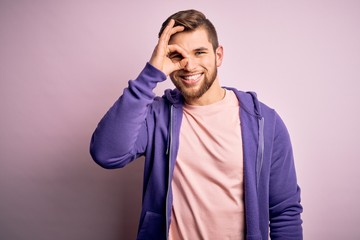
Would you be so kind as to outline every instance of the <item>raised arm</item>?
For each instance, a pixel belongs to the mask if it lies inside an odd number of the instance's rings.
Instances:
[[[146,149],[147,141],[146,119],[155,95],[153,91],[159,81],[164,81],[171,72],[181,68],[182,64],[186,64],[186,52],[178,46],[168,44],[171,36],[176,33],[184,30],[184,27],[178,26],[174,27],[174,20],[171,20],[161,35],[150,60],[138,77],[134,80],[130,80],[128,87],[124,89],[123,95],[118,99],[101,120],[92,136],[90,146],[90,153],[95,162],[105,168],[117,168],[125,166],[129,162],[142,155]],[[178,62],[174,62],[169,58],[169,54],[175,51],[184,56],[183,60]]]

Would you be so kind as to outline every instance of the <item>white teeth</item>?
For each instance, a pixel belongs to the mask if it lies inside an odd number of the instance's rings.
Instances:
[[[194,75],[186,76],[182,77],[186,80],[194,80],[200,77],[202,75],[200,74],[196,74]]]

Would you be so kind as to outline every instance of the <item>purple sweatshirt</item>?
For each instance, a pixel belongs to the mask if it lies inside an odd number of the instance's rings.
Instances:
[[[147,63],[145,67],[136,80],[130,80],[122,95],[104,116],[98,125],[91,139],[90,152],[96,163],[105,168],[111,169],[123,167],[141,156],[145,155],[142,208],[137,239],[159,240],[168,239],[168,233],[171,220],[172,194],[171,184],[179,143],[179,135],[182,118],[182,108],[184,99],[178,90],[166,90],[164,96],[160,97],[155,96],[153,90],[159,82],[166,80],[166,75]],[[272,109],[258,101],[255,94],[242,92],[235,89],[227,88],[234,91],[241,105],[239,110],[243,145],[244,177],[244,191],[246,230],[246,240],[268,239],[270,226],[270,239],[302,239],[302,222],[301,217],[302,207],[300,203],[300,189],[297,184],[296,175],[290,138],[285,125],[277,113]]]

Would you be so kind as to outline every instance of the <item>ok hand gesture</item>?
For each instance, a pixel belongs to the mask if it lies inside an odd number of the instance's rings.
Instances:
[[[187,64],[188,58],[187,60],[188,54],[184,49],[177,45],[169,45],[169,41],[172,35],[173,35],[184,30],[184,26],[178,26],[174,27],[175,22],[172,18],[162,33],[160,37],[157,45],[154,50],[151,58],[149,62],[150,64],[158,69],[164,73],[168,76],[170,74],[174,71],[182,69]],[[182,59],[179,61],[172,61],[169,57],[170,53],[174,53],[172,52],[176,52],[182,56]]]

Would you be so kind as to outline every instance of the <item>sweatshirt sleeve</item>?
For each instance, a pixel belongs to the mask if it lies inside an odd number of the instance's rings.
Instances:
[[[148,111],[155,97],[153,90],[159,82],[166,80],[166,75],[148,63],[135,80],[130,80],[127,88],[124,89],[123,94],[106,113],[99,123],[92,136],[90,144],[90,153],[95,162],[101,166],[109,169],[122,167],[131,161],[137,158],[143,154],[146,148],[147,141],[146,118]]]
[[[275,127],[275,134],[272,157],[272,161],[270,177],[269,202],[270,226],[270,233],[271,239],[294,239],[298,240],[303,239],[302,234],[302,221],[300,215],[302,211],[302,207],[300,203],[300,189],[297,183],[293,153],[289,135],[285,125],[279,116],[277,114],[277,119]]]

